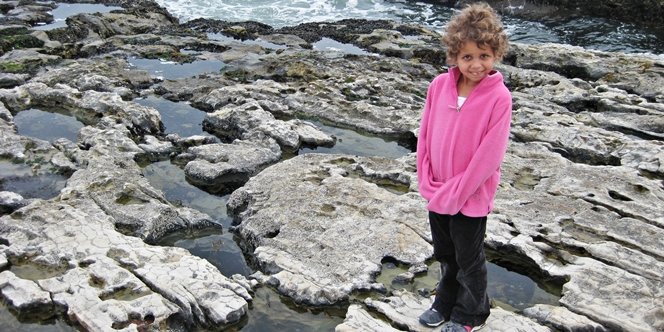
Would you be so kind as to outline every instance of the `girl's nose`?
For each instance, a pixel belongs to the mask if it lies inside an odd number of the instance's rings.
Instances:
[[[482,62],[478,60],[473,60],[470,65],[472,69],[473,68],[477,68],[482,66]]]

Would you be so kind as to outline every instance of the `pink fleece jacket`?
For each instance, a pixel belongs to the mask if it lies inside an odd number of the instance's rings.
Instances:
[[[458,96],[456,82],[461,72],[455,67],[436,77],[430,84],[420,126],[417,148],[417,166],[418,184],[420,193],[428,202],[427,209],[440,214],[454,215],[459,212],[470,217],[483,217],[490,213],[500,179],[500,167],[506,151],[509,137],[511,119],[512,101],[511,94],[503,82],[503,75],[499,72],[495,71],[483,79],[470,93],[459,112],[456,107]]]

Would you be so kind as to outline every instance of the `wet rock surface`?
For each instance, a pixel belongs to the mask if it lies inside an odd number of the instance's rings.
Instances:
[[[6,3],[0,35],[17,37],[0,54],[0,154],[3,162],[25,165],[36,173],[51,172],[68,176],[66,186],[52,199],[29,198],[0,188],[0,295],[12,310],[48,317],[63,317],[85,330],[156,330],[176,326],[207,328],[232,324],[245,317],[257,282],[299,303],[314,306],[349,304],[345,321],[336,328],[340,331],[424,330],[415,319],[430,304],[430,297],[407,291],[392,291],[376,280],[384,260],[394,260],[414,269],[397,277],[407,283],[423,271],[432,254],[424,201],[418,196],[413,153],[398,159],[297,153],[302,146],[331,146],[336,141],[313,121],[395,139],[413,148],[428,82],[443,69],[444,53],[437,34],[419,27],[382,21],[347,20],[335,23],[314,23],[278,29],[252,22],[193,21],[183,25],[152,1],[111,2],[125,9],[101,14],[79,14],[67,21],[68,27],[38,33],[30,28],[39,22],[49,22],[49,4]],[[664,59],[660,56],[598,52],[565,45],[514,45],[500,67],[514,96],[512,135],[494,211],[488,219],[486,246],[497,254],[494,260],[562,291],[558,306],[538,305],[522,310],[507,310],[498,303],[488,323],[492,331],[658,331],[664,329],[664,121]],[[153,245],[169,233],[219,225],[205,213],[171,203],[146,180],[137,161],[169,159],[181,166],[191,183],[211,192],[231,193],[227,207],[235,222],[229,230],[259,270],[249,278],[222,275],[212,264],[181,249]],[[132,102],[135,97],[152,95],[188,103],[206,112],[205,129],[218,137],[164,135],[159,110]],[[85,125],[74,142],[64,139],[50,142],[18,134],[13,117],[31,107],[74,116]],[[225,64],[221,70],[178,79],[164,79],[130,64],[132,58],[161,59],[179,62],[218,60]],[[314,51],[310,45],[322,36],[367,49],[367,56]],[[285,46],[277,49],[242,42],[258,38]],[[218,33],[238,39],[213,40],[206,33]],[[363,301],[352,297],[360,292],[369,294]]]
[[[264,271],[271,274],[269,282],[277,285],[278,289],[298,301],[316,305],[332,304],[347,299],[352,291],[380,289],[381,285],[374,285],[373,277],[380,272],[382,258],[391,257],[407,264],[422,263],[433,254],[426,224],[421,222],[427,217],[418,194],[406,192],[412,175],[412,166],[387,159],[374,160],[340,155],[325,155],[307,154],[280,163],[265,170],[232,194],[227,205],[230,213],[238,222],[236,229]],[[391,182],[393,187],[405,187],[405,192],[393,192],[384,188]]]
[[[422,312],[430,307],[433,299],[425,298],[406,291],[395,291],[391,296],[380,299],[367,298],[364,302],[367,307],[380,313],[397,323],[398,327],[410,331],[440,331],[443,327],[431,328],[425,327],[418,322],[417,318]],[[520,331],[547,332],[552,330],[549,327],[543,326],[528,318],[512,313],[500,308],[492,308],[490,317],[486,324],[485,329],[492,331]],[[350,315],[342,326],[349,325],[360,330],[373,330],[371,329],[364,329],[365,324],[371,323],[376,320],[369,318],[357,319]],[[353,312],[350,308],[348,312]],[[373,324],[379,324],[379,321]]]
[[[66,312],[67,317],[85,329],[93,331],[126,328],[136,329],[141,327],[165,324],[168,319],[176,316],[190,325],[200,324],[207,325],[227,324],[238,320],[247,310],[247,301],[251,298],[246,289],[222,275],[209,262],[191,255],[185,249],[150,246],[137,237],[127,236],[117,231],[113,225],[114,219],[92,200],[64,195],[56,202],[36,202],[3,219],[3,240],[10,243],[3,253],[12,266],[33,265],[36,270],[52,271],[50,276],[45,276],[21,275],[16,276],[11,270],[3,272],[3,280],[0,284],[3,296],[11,301],[11,305],[19,310],[25,307],[32,307],[55,314],[60,311]]]

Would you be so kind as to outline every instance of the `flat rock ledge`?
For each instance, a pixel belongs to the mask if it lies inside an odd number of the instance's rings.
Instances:
[[[38,201],[24,208],[17,214],[1,217],[3,238],[10,245],[1,247],[2,256],[13,263],[13,268],[0,273],[0,292],[13,307],[24,313],[41,312],[53,315],[59,311],[65,311],[68,318],[88,331],[138,331],[148,327],[166,324],[168,320],[176,320],[185,325],[214,326],[236,322],[246,313],[251,296],[246,288],[220,274],[216,267],[180,248],[151,246],[136,237],[126,236],[116,231],[110,217],[91,200],[70,198],[59,202]]]
[[[347,299],[352,292],[358,290],[381,290],[385,286],[375,283],[375,276],[380,272],[382,259],[391,258],[409,264],[421,264],[433,254],[422,199],[415,192],[409,192],[410,177],[404,176],[404,168],[409,166],[400,161],[382,158],[367,158],[339,155],[306,154],[279,163],[268,168],[248,181],[246,185],[232,193],[227,204],[230,214],[235,216],[235,230],[243,239],[248,251],[253,253],[263,272],[269,274],[267,282],[297,301],[314,305],[330,305]],[[387,189],[400,188],[400,191]]]
[[[380,299],[368,298],[364,301],[364,305],[371,310],[381,313],[391,321],[391,325],[371,315],[369,311],[358,304],[350,305],[345,321],[336,327],[335,331],[339,332],[348,331],[400,331],[435,332],[440,331],[442,327],[431,328],[421,325],[417,320],[418,316],[431,305],[433,298],[424,298],[404,290],[394,291],[392,296]],[[510,332],[514,331],[533,332],[550,332],[554,330],[540,324],[534,320],[497,307],[491,309],[491,314],[484,329],[488,331]],[[604,331],[601,326],[593,331]],[[576,330],[581,331],[585,329],[581,328]]]

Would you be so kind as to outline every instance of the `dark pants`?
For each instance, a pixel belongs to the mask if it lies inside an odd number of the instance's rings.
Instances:
[[[465,216],[460,213],[453,216],[429,212],[429,221],[432,233],[434,256],[440,263],[442,275],[432,307],[441,313],[447,319],[466,325],[476,326],[485,322],[490,313],[490,305],[487,293],[487,271],[484,250],[484,240],[486,229],[487,217],[474,218]]]

